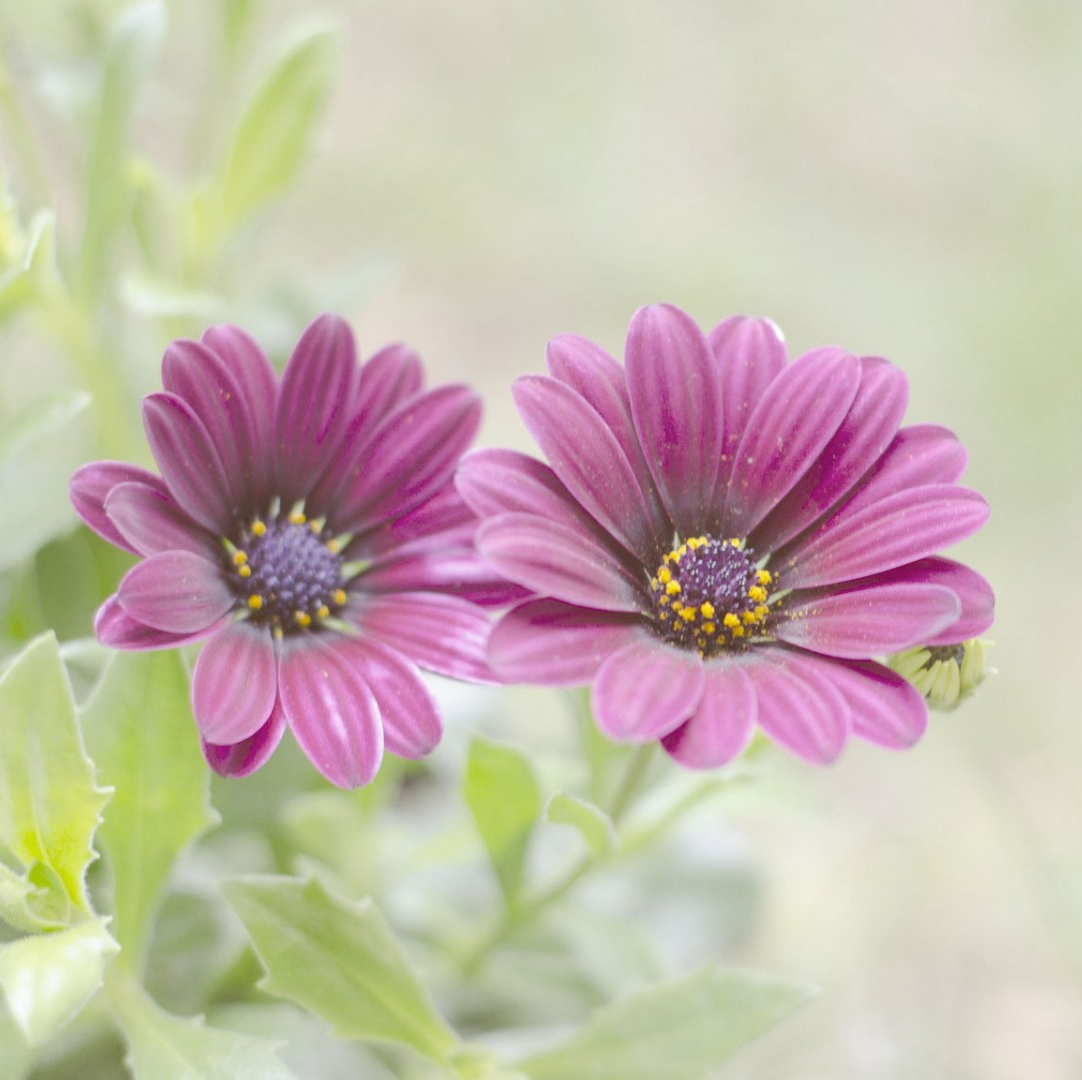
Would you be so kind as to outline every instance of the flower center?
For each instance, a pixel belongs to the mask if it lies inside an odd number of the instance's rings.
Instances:
[[[657,628],[663,639],[682,647],[696,650],[704,657],[746,648],[753,638],[762,634],[771,612],[768,588],[777,581],[768,570],[758,567],[741,540],[700,536],[687,539],[666,555],[650,582]]]
[[[238,593],[251,621],[259,625],[268,625],[278,634],[303,632],[346,604],[341,550],[344,538],[327,538],[321,521],[309,521],[299,508],[286,515],[266,521],[257,518],[242,532],[240,547],[227,542]]]

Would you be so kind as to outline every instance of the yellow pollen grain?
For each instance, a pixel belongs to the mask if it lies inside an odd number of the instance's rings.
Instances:
[[[241,578],[247,578],[251,576],[252,571],[250,566],[246,565],[241,565],[238,570],[238,573]]]
[[[668,595],[661,595],[658,599],[658,604],[662,606],[667,606],[670,601]]]
[[[257,519],[252,523],[251,530],[254,537],[261,537],[266,533],[267,527],[263,521]]]
[[[341,543],[337,538],[333,538],[327,541],[325,545],[328,551],[329,551],[333,554],[337,554],[341,548]]]
[[[290,513],[288,519],[291,524],[298,525],[304,524],[307,519],[305,514],[300,511],[295,511]]]
[[[704,633],[711,635],[716,632],[716,624],[712,621],[705,621],[702,625],[702,629]]]
[[[683,607],[679,613],[682,619],[687,622],[693,622],[696,616],[696,613],[694,609],[689,607]]]
[[[341,606],[345,604],[347,599],[347,595],[344,589],[338,589],[333,594],[332,599],[337,606]]]
[[[700,611],[704,618],[711,619],[715,613],[714,605],[708,601],[700,605]]]
[[[735,548],[739,550],[743,548],[743,542],[738,538],[735,537],[730,539],[730,544]]]
[[[666,586],[666,594],[670,596],[676,595],[681,592],[681,585],[676,581],[669,581]]]
[[[738,625],[731,629],[731,633],[734,638],[741,637],[745,636],[745,631],[743,626]]]
[[[250,609],[255,610],[260,610],[263,606],[263,599],[261,595],[256,594],[249,597],[247,602]]]
[[[766,590],[759,586],[751,586],[748,590],[748,597],[758,603],[762,603],[766,600],[767,596]]]
[[[750,611],[744,611],[741,615],[742,622],[746,625],[752,624],[758,621],[754,612]]]
[[[242,550],[237,550],[233,556],[233,561],[236,566],[243,566],[248,560],[247,554]]]
[[[307,612],[301,611],[296,611],[294,614],[294,618],[297,624],[303,628],[307,628],[311,624],[312,620],[311,616]]]
[[[683,606],[682,602],[678,600],[674,600],[672,603],[672,609],[677,612],[679,612],[682,610]]]
[[[755,613],[758,618],[761,619],[765,618],[768,613],[769,615],[769,606],[762,604],[755,607]]]
[[[676,551],[675,553],[678,560],[687,554],[687,544],[682,544]]]
[[[737,616],[730,612],[724,616],[722,621],[724,626],[732,630],[740,628],[740,622]]]
[[[319,619],[326,618],[330,613],[330,608],[325,604],[319,607],[316,614]]]
[[[671,572],[666,566],[659,569],[657,577],[658,581],[663,584],[668,584],[672,578]]]
[[[772,581],[772,575],[768,570],[760,569],[757,573],[759,584],[764,586],[769,585]]]

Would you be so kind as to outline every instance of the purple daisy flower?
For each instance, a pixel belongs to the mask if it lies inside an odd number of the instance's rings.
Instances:
[[[768,320],[733,317],[705,336],[689,315],[663,304],[639,311],[630,325],[624,368],[598,346],[575,336],[558,337],[547,348],[550,377],[528,376],[514,384],[516,405],[552,467],[507,449],[474,452],[463,461],[456,480],[462,496],[485,521],[477,533],[478,548],[494,568],[538,594],[505,614],[490,637],[489,659],[508,679],[558,686],[590,683],[598,726],[615,739],[642,742],[660,739],[671,756],[691,768],[719,766],[741,753],[757,725],[779,744],[814,763],[833,760],[852,733],[888,747],[907,747],[920,737],[928,721],[922,694],[876,658],[916,645],[955,644],[983,632],[992,622],[993,593],[981,575],[935,552],[976,532],[990,513],[982,496],[957,484],[967,456],[951,431],[930,424],[900,428],[908,391],[902,372],[884,360],[822,347],[788,363],[782,337]]]
[[[162,476],[125,463],[99,462],[80,468],[71,481],[71,498],[82,519],[107,541],[142,557],[99,611],[94,626],[100,642],[120,649],[163,649],[207,638],[193,671],[192,702],[207,761],[221,775],[246,775],[266,762],[288,725],[312,762],[332,783],[349,788],[372,780],[385,750],[410,759],[426,755],[441,738],[441,718],[417,668],[481,682],[492,678],[485,656],[490,619],[478,605],[507,603],[509,591],[479,560],[472,545],[477,520],[454,490],[452,473],[480,423],[480,403],[475,391],[454,384],[423,392],[420,359],[403,345],[389,346],[359,366],[352,333],[341,319],[323,315],[303,334],[280,380],[254,340],[234,326],[211,327],[199,342],[177,341],[166,350],[162,366],[164,392],[148,395],[143,404],[144,429]]]

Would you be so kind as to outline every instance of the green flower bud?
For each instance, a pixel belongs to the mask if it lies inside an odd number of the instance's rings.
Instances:
[[[912,683],[925,698],[932,709],[952,710],[977,687],[985,675],[985,642],[976,638],[957,645],[937,646],[920,646],[909,649],[888,658],[888,666]]]

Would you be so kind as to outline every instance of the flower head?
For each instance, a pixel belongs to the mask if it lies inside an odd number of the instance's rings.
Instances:
[[[491,634],[489,654],[494,667],[506,678],[551,685],[591,684],[596,721],[611,738],[642,742],[659,739],[674,758],[691,767],[719,766],[743,751],[757,723],[772,739],[806,759],[823,763],[837,756],[851,732],[890,748],[910,745],[923,733],[927,714],[922,695],[877,658],[916,645],[952,645],[982,632],[992,621],[993,595],[983,577],[935,552],[974,533],[989,516],[983,497],[957,484],[966,456],[952,432],[929,424],[900,428],[908,391],[902,371],[883,360],[823,347],[788,363],[781,335],[768,320],[731,317],[705,337],[689,315],[663,304],[637,312],[629,330],[624,367],[586,339],[562,336],[548,346],[549,376],[524,377],[514,385],[515,403],[552,467],[515,452],[488,449],[466,457],[458,473],[458,490],[484,521],[477,536],[479,550],[497,570],[538,594],[507,613]]]
[[[323,315],[305,331],[279,380],[260,348],[236,326],[214,326],[198,341],[175,341],[164,354],[162,391],[144,399],[143,424],[161,476],[122,462],[96,462],[77,471],[71,482],[72,501],[85,522],[108,541],[142,557],[98,612],[94,628],[101,642],[122,649],[161,649],[206,638],[193,672],[192,701],[207,761],[221,774],[245,775],[265,763],[288,725],[316,767],[336,785],[355,786],[373,779],[385,750],[411,759],[428,753],[440,739],[442,722],[416,666],[454,677],[482,680],[492,677],[484,656],[489,620],[478,604],[506,602],[509,588],[482,565],[472,546],[477,520],[454,491],[451,475],[480,422],[480,401],[470,388],[451,385],[424,392],[419,357],[402,345],[387,347],[359,367],[351,330],[338,318]]]

